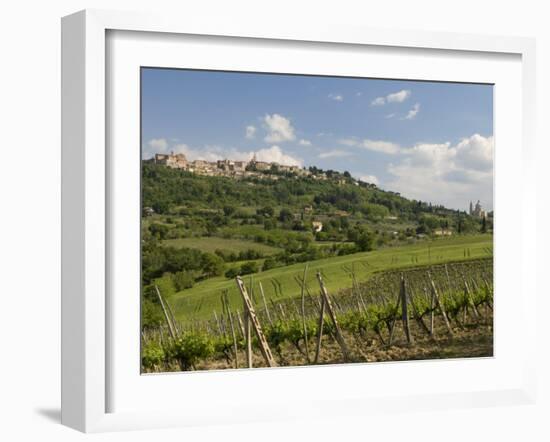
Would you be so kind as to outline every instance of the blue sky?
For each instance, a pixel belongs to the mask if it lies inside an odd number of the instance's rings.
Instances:
[[[480,199],[485,208],[492,209],[493,141],[493,86],[487,85],[329,77],[217,72],[146,68],[142,70],[142,148],[144,159],[156,152],[183,151],[190,159],[249,158],[254,152],[262,160],[347,171],[358,178],[373,182],[383,189],[401,192],[405,196],[462,209],[466,209],[470,200]]]

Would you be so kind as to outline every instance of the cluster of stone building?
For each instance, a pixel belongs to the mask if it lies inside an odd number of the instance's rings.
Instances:
[[[246,177],[265,177],[267,172],[274,171],[281,173],[290,173],[299,176],[312,176],[319,179],[327,179],[324,174],[313,175],[310,171],[298,166],[290,165],[284,165],[272,162],[257,161],[255,154],[250,161],[240,161],[227,159],[214,161],[199,160],[189,161],[182,153],[174,154],[173,152],[169,154],[156,154],[149,161],[172,168],[179,169],[194,173],[198,175],[211,176],[227,176],[239,178]],[[271,178],[277,178],[272,176]]]

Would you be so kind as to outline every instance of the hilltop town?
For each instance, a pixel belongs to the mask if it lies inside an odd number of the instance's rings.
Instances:
[[[305,177],[324,181],[329,179],[334,180],[339,184],[351,183],[357,185],[361,184],[346,172],[342,174],[334,171],[324,171],[314,167],[308,169],[293,165],[285,165],[274,162],[258,161],[255,153],[249,161],[224,159],[215,161],[197,160],[189,161],[184,154],[172,152],[168,154],[158,153],[145,162],[164,166],[173,169],[183,170],[197,175],[215,177],[248,178],[253,178],[277,180],[284,176]],[[474,218],[483,219],[492,215],[484,210],[479,200],[475,205],[470,200],[468,214]],[[451,229],[443,229],[436,231],[436,235],[451,235]],[[364,186],[376,188],[376,184],[362,183]],[[385,191],[389,194],[400,196],[397,192]],[[388,215],[385,219],[398,219],[394,216]],[[316,226],[314,230],[319,231],[323,228]]]
[[[298,177],[304,177],[309,176],[316,179],[323,180],[327,179],[326,173],[319,171],[315,171],[315,173],[310,170],[293,165],[285,165],[274,162],[257,161],[255,153],[249,161],[228,160],[228,159],[213,161],[199,160],[189,161],[184,154],[180,153],[174,154],[173,152],[169,154],[155,154],[154,157],[146,161],[176,169],[178,169],[205,176],[223,176],[237,178],[245,178],[252,177],[263,178],[270,174],[270,179],[278,179],[276,175],[282,175],[289,174]]]

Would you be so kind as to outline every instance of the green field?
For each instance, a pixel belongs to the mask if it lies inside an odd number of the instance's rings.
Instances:
[[[479,235],[461,236],[420,242],[406,246],[384,248],[370,252],[360,253],[308,262],[307,284],[313,295],[318,292],[315,271],[322,270],[328,291],[333,293],[339,289],[351,287],[351,278],[344,268],[353,266],[357,279],[361,282],[377,271],[406,267],[465,260],[492,256],[493,238],[491,234],[477,234]],[[193,288],[182,291],[170,297],[169,301],[179,321],[185,322],[195,319],[204,319],[212,317],[214,310],[221,311],[220,296],[223,290],[228,290],[231,308],[240,308],[242,303],[235,281],[221,276],[197,283]],[[278,300],[300,296],[300,288],[294,278],[303,274],[305,263],[292,265],[273,269],[253,275],[253,285],[255,292],[259,293],[258,283],[261,282],[267,299],[272,298]],[[280,285],[283,295],[277,294],[274,287],[275,280]],[[222,241],[235,241],[210,238],[218,244]],[[251,277],[247,276],[244,281],[249,285]],[[201,242],[207,238],[196,239]]]
[[[228,239],[216,237],[198,237],[194,238],[185,238],[164,240],[163,245],[179,248],[185,247],[188,248],[198,249],[204,252],[214,253],[217,249],[237,252],[245,251],[250,249],[261,252],[265,255],[271,255],[281,251],[281,249],[264,244],[246,240],[232,239]]]

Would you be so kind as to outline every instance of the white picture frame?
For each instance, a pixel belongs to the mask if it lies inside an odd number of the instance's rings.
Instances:
[[[504,403],[532,403],[535,394],[534,321],[527,321],[536,303],[535,268],[524,265],[526,255],[535,255],[536,237],[525,221],[535,218],[536,203],[534,165],[535,133],[535,44],[533,39],[408,31],[393,31],[310,24],[301,28],[279,24],[268,27],[261,25],[206,22],[190,17],[168,17],[107,11],[87,10],[62,18],[62,351],[62,423],[85,432],[195,425],[224,422],[243,422],[303,417],[322,417],[327,415],[326,401],[338,401],[337,414],[363,415],[380,408],[392,412],[407,409],[428,409],[496,405]],[[110,232],[109,228],[110,206],[106,121],[109,117],[106,71],[108,54],[106,36],[111,31],[159,33],[163,35],[215,36],[229,38],[266,39],[273,41],[321,43],[358,46],[366,45],[381,48],[424,49],[473,53],[481,57],[485,54],[508,54],[521,57],[521,156],[524,180],[520,192],[523,205],[517,216],[521,231],[521,298],[524,345],[521,382],[487,390],[479,388],[459,393],[392,395],[377,397],[376,401],[367,396],[330,396],[323,402],[311,400],[312,407],[305,409],[298,404],[285,410],[277,407],[259,409],[243,400],[235,407],[250,411],[237,417],[230,412],[207,412],[199,407],[193,415],[180,407],[147,411],[109,411],[108,398],[112,386],[109,381],[110,351],[107,329],[112,319],[107,296]],[[259,374],[256,385],[268,382],[267,375]],[[285,378],[296,376],[298,372],[285,371]],[[217,375],[231,376],[236,372]],[[420,363],[408,363],[412,368]]]

